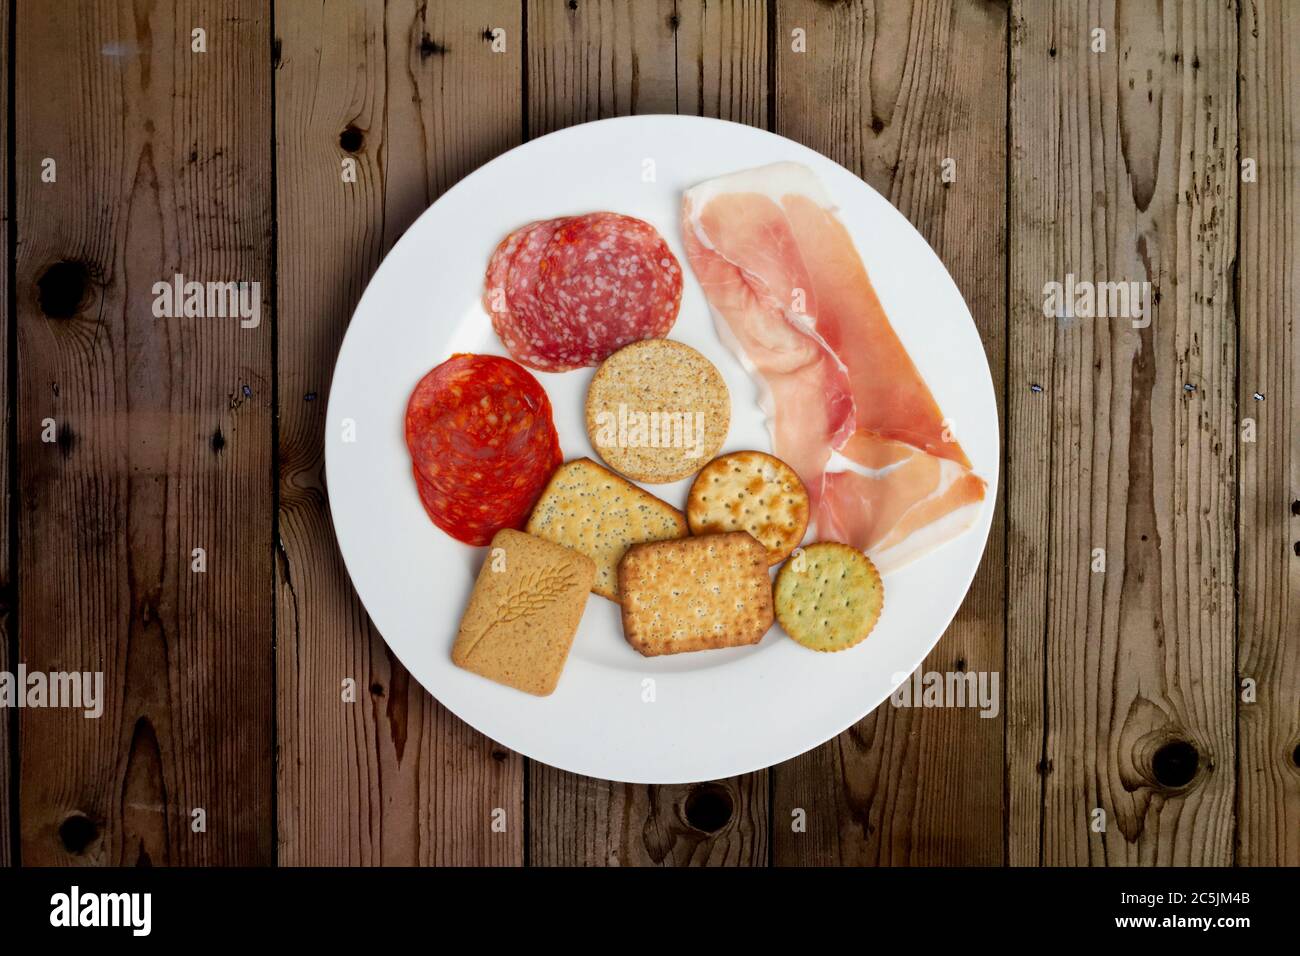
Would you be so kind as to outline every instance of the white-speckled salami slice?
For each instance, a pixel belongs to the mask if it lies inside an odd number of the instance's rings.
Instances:
[[[482,301],[498,336],[513,359],[535,370],[559,372],[597,364],[630,342],[666,335],[675,321],[682,291],[682,271],[671,250],[653,227],[641,220],[608,211],[532,222],[512,232],[499,243],[488,264]]]
[[[495,328],[510,354],[520,363],[537,370],[555,372],[567,371],[583,364],[566,358],[566,344],[570,335],[562,324],[556,321],[538,295],[542,280],[541,270],[545,251],[555,232],[572,220],[568,216],[532,224],[521,238],[510,263],[505,282],[508,313]]]
[[[615,351],[633,342],[666,336],[676,320],[682,291],[682,269],[664,240],[651,225],[639,219],[612,213],[598,213],[568,220],[553,230],[540,263],[536,297],[551,321],[547,348],[539,350],[550,360],[575,367],[597,365]]]
[[[526,272],[535,274],[537,262],[554,227],[560,220],[542,220],[531,222],[512,232],[499,243],[489,262],[486,274],[482,303],[491,318],[494,330],[510,354],[518,361],[533,368],[545,371],[556,371],[564,369],[554,367],[539,356],[530,356],[529,337],[521,326],[516,302],[511,299],[511,270],[518,274],[516,262],[522,252],[526,255],[522,267]],[[523,285],[531,286],[536,280],[531,280]]]
[[[482,302],[484,308],[494,319],[498,313],[507,311],[505,299],[506,281],[508,270],[521,241],[527,234],[542,223],[532,222],[515,230],[500,241],[490,258],[486,272]]]

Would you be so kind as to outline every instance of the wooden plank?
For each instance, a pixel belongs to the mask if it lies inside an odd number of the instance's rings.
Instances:
[[[535,135],[571,124],[608,116],[644,112],[694,112],[761,126],[766,120],[766,5],[759,0],[712,3],[703,0],[626,4],[617,1],[529,2],[529,130]],[[529,777],[530,861],[535,865],[764,865],[768,860],[768,772],[686,786],[637,786],[585,778],[534,763]]]
[[[855,2],[831,6],[809,0],[781,0],[775,30],[777,131],[838,160],[887,197],[931,243],[965,296],[980,332],[1001,406],[1006,356],[1005,268],[1006,72],[1007,9],[991,4],[931,0],[883,5]],[[971,708],[903,709],[885,704],[836,739],[773,770],[774,863],[783,864],[1000,864],[1003,860],[1003,714],[983,718]],[[981,567],[957,618],[923,664],[922,671],[1004,673],[1004,532],[1000,499]],[[789,821],[803,809],[806,830],[796,831]],[[802,30],[807,52],[796,52],[796,30]],[[946,159],[956,180],[944,182]]]
[[[726,0],[720,2],[705,0],[677,0],[674,12],[676,19],[676,91],[674,112],[720,118],[765,128],[768,124],[768,12],[765,0]]]
[[[324,486],[323,432],[332,368],[355,303],[384,254],[419,213],[459,178],[519,141],[522,132],[520,3],[512,0],[475,4],[407,0],[324,6],[304,0],[276,4],[279,287],[280,540],[277,564],[279,795],[280,862],[291,865],[414,864],[518,864],[524,857],[523,762],[454,718],[407,675],[368,620],[348,580],[334,537]],[[505,29],[506,53],[492,53],[490,30]],[[505,810],[505,832],[492,830],[493,810]],[[344,702],[343,684],[355,682],[355,703]],[[354,164],[355,182],[343,181],[349,160]]]
[[[1004,445],[1006,450],[1004,482],[1012,488],[1006,497],[1008,581],[1017,582],[1014,596],[1008,588],[1007,621],[1006,777],[1007,781],[1007,864],[1033,867],[1041,863],[1046,738],[1045,653],[1049,530],[1052,470],[1053,407],[1039,390],[1050,383],[1055,330],[1051,322],[1011,321],[1011,316],[1042,315],[1042,283],[1057,274],[1059,233],[1066,225],[1056,220],[1060,171],[1047,161],[1045,143],[1040,168],[1022,157],[1012,159],[1008,200],[1008,367]],[[1029,33],[1026,16],[1034,18],[1033,35],[1038,42],[1052,30],[1050,11],[1012,7],[1010,20],[1010,138],[1012,147],[1026,136],[1041,136],[1053,143],[1060,142],[1059,70],[1025,69],[1022,62]],[[1053,60],[1060,52],[1048,40]],[[1035,47],[1031,55],[1040,58],[1044,51]]]
[[[1238,679],[1254,681],[1255,701],[1238,703],[1239,752],[1238,756],[1237,863],[1245,865],[1300,866],[1300,640],[1300,463],[1300,419],[1300,349],[1296,340],[1300,300],[1300,163],[1295,159],[1300,139],[1300,28],[1286,3],[1242,4],[1240,26],[1240,156],[1255,162],[1255,182],[1242,182],[1238,266],[1239,347],[1238,418],[1254,420],[1255,442],[1240,442]]]
[[[534,762],[531,766],[529,797],[531,866],[764,866],[768,859],[768,773],[760,772],[701,784],[648,786],[617,783],[571,774]]]
[[[1008,655],[1012,663],[1008,745],[1010,862],[1034,864],[1227,864],[1233,860],[1233,609],[1236,344],[1230,274],[1236,235],[1236,11],[1228,4],[1015,3],[1012,9],[1010,369],[1008,393],[1010,589]],[[1109,318],[1090,318],[1086,308],[1044,316],[1051,282],[1067,283],[1151,282],[1149,323],[1117,300]]]
[[[619,0],[534,0],[527,5],[528,79],[528,131],[532,138],[570,125],[608,117],[642,113],[676,113],[677,85],[674,30],[675,0],[643,0],[634,4]]]
[[[139,6],[125,2],[88,5],[66,1],[20,5],[16,25],[17,312],[20,581],[19,655],[31,671],[103,672],[103,716],[87,720],[80,709],[29,709],[20,714],[22,853],[24,864],[265,864],[272,861],[272,416],[270,27],[265,3],[248,0]],[[196,282],[241,283],[259,318],[155,317],[155,285],[177,274]],[[57,162],[57,182],[41,181],[44,158]],[[205,30],[206,52],[193,52],[194,29]],[[201,547],[207,570],[193,571]]]
[[[9,455],[11,420],[15,404],[9,390],[11,383],[8,371],[11,345],[9,264],[13,251],[9,239],[9,159],[12,147],[8,131],[9,127],[8,76],[0,79],[0,128],[3,132],[4,146],[0,150],[0,225],[3,229],[4,254],[0,259],[0,396],[4,397],[0,411],[0,670],[11,670],[12,635],[14,616],[14,588],[10,558],[10,497],[9,480],[11,461]],[[11,832],[14,824],[11,814],[12,788],[11,769],[13,738],[10,730],[16,723],[16,714],[0,712],[0,867],[12,864]],[[0,0],[0,48],[5,51],[6,62],[10,62],[13,52],[9,45],[12,38],[9,33],[10,8],[8,0]]]

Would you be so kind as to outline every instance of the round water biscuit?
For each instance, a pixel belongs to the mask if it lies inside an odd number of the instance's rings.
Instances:
[[[689,493],[686,513],[691,532],[696,535],[746,530],[765,547],[769,566],[784,560],[803,538],[809,521],[809,497],[804,485],[792,468],[776,457],[759,451],[739,451],[712,460],[697,475]]]
[[[823,542],[810,545],[795,554],[779,571],[774,587],[776,617],[787,634],[803,646],[822,652],[840,651],[854,646],[866,638],[877,622],[883,607],[883,585],[874,564],[859,550],[840,543]]]
[[[648,339],[625,346],[602,362],[588,389],[586,403],[586,427],[594,449],[613,470],[645,483],[666,483],[690,476],[715,455],[725,440],[730,422],[731,399],[723,378],[710,361],[689,346],[665,339]]]

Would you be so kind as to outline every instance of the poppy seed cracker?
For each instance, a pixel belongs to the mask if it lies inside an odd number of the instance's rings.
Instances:
[[[566,463],[556,471],[535,506],[527,526],[528,532],[586,555],[596,563],[596,577],[592,588],[598,595],[619,602],[618,565],[628,548],[637,543],[684,537],[689,533],[685,516],[675,508],[589,459],[583,458]]]

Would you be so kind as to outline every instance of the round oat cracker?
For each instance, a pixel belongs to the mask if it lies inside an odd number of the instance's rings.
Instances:
[[[842,543],[820,542],[799,550],[779,571],[774,586],[775,615],[787,634],[803,646],[822,652],[840,651],[854,646],[866,638],[877,622],[883,608],[883,585],[874,564],[860,551]]]
[[[604,360],[589,385],[586,401],[586,426],[592,446],[609,467],[629,477],[647,483],[668,483],[694,474],[714,456],[725,440],[730,422],[731,403],[728,390],[720,373],[706,357],[687,345],[666,339],[648,339],[625,346]]]
[[[721,456],[708,463],[696,477],[689,493],[686,513],[691,532],[695,535],[745,530],[765,547],[769,566],[780,563],[803,539],[809,520],[809,497],[804,485],[791,467],[776,457],[759,451],[740,451]]]

